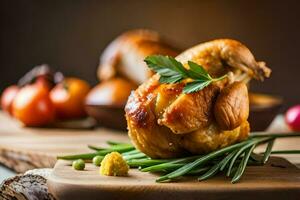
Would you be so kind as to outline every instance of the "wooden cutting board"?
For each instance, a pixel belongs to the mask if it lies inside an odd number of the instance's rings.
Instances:
[[[87,166],[87,171],[82,172],[74,171],[68,166],[68,162],[61,161],[57,162],[53,173],[49,178],[49,186],[52,192],[61,199],[88,199],[93,196],[94,199],[109,197],[109,199],[139,198],[148,199],[197,199],[202,198],[211,199],[233,197],[237,198],[242,196],[244,200],[246,198],[269,197],[274,194],[274,197],[290,199],[294,197],[299,197],[299,170],[294,166],[284,160],[278,160],[276,165],[285,166],[284,168],[267,166],[258,168],[253,167],[249,167],[241,183],[233,185],[221,176],[209,181],[200,183],[195,181],[187,180],[184,182],[168,184],[156,184],[154,180],[156,176],[152,174],[142,173],[136,170],[131,170],[130,176],[125,178],[105,177],[98,175],[97,168],[89,164]],[[105,129],[83,130],[70,130],[38,128],[23,128],[15,121],[0,112],[0,162],[14,169],[18,172],[23,172],[28,169],[46,167],[53,167],[56,161],[56,155],[88,152],[87,144],[102,145],[108,140],[112,140],[124,142],[129,140],[126,133]],[[295,138],[291,139],[280,139],[275,144],[274,149],[300,149],[300,138]],[[299,156],[291,156],[284,156],[293,163],[300,163]],[[282,131],[275,127],[274,131]]]
[[[80,153],[88,151],[87,144],[102,145],[108,140],[125,141],[129,141],[127,133],[109,129],[99,128],[91,130],[67,129],[32,128],[28,128],[22,127],[19,123],[0,111],[0,163],[1,163],[14,170],[21,173],[34,168],[53,168],[56,161],[56,156],[73,153]],[[300,138],[294,138],[290,139],[282,139],[275,143],[274,149],[300,149]],[[286,131],[286,127],[284,126],[282,118],[279,117],[271,127],[270,130],[274,132],[282,132]],[[296,155],[284,155],[288,160],[295,164],[300,164],[300,157]]]
[[[285,159],[273,157],[266,166],[254,166],[248,167],[240,182],[236,184],[231,184],[229,179],[224,176],[218,176],[210,180],[200,182],[196,181],[196,177],[185,178],[181,182],[171,183],[154,183],[158,175],[148,173],[144,173],[134,169],[130,169],[128,177],[115,177],[103,176],[99,174],[99,168],[87,163],[85,171],[78,171],[71,169],[70,162],[64,161],[60,161],[56,164],[53,172],[48,179],[48,187],[50,191],[57,199],[64,200],[73,199],[71,200],[91,199],[95,200],[106,199],[141,199],[145,200],[152,199],[164,199],[168,200],[189,199],[204,199],[208,200],[215,199],[274,199],[300,199],[300,170],[296,167],[285,160]]]
[[[0,163],[1,163],[14,170],[21,173],[34,168],[53,168],[56,161],[56,156],[66,154],[83,152],[88,151],[87,144],[102,145],[108,140],[125,141],[129,140],[125,132],[120,132],[107,129],[82,130],[74,129],[60,129],[38,128],[27,128],[23,127],[16,121],[1,112],[0,113]]]

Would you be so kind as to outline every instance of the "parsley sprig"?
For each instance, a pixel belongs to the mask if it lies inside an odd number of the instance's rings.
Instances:
[[[148,67],[160,75],[160,79],[158,80],[162,83],[166,83],[169,84],[178,83],[186,79],[191,79],[185,86],[182,93],[191,93],[199,91],[206,87],[212,83],[224,79],[227,75],[222,76],[218,78],[212,78],[206,70],[200,65],[191,61],[188,61],[189,70],[185,68],[182,63],[178,62],[175,58],[168,56],[157,55],[153,55],[145,58],[144,62],[145,61]]]

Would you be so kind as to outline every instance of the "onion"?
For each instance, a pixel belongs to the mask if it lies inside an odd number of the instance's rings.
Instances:
[[[295,105],[297,106],[294,106],[288,109],[288,110],[285,115],[285,120],[289,127],[294,131],[300,131],[300,105]]]

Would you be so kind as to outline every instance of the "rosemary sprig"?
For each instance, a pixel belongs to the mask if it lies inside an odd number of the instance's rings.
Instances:
[[[188,61],[189,70],[185,68],[182,63],[178,62],[175,58],[168,56],[156,55],[147,56],[144,60],[148,66],[148,67],[160,75],[159,81],[162,83],[166,83],[171,84],[180,82],[186,79],[190,79],[189,80],[183,89],[183,93],[192,93],[201,90],[209,85],[214,82],[224,79],[227,75],[222,76],[218,78],[212,78],[206,70],[200,65],[191,61]]]
[[[242,159],[241,163],[240,163],[236,172],[233,178],[232,179],[231,183],[235,183],[240,180],[241,177],[244,172],[248,162],[249,158],[251,154],[255,148],[257,144],[253,144],[255,145],[251,145],[253,146],[247,150],[244,154],[245,154]]]
[[[271,154],[275,139],[271,139],[273,140],[270,140],[267,147],[262,160],[262,163],[265,164],[268,160]]]
[[[300,150],[279,150],[277,151],[271,151],[271,154],[300,154]]]
[[[86,160],[91,160],[96,156],[101,156],[96,152],[94,153],[79,154],[71,155],[57,156],[57,159],[68,160],[75,160],[79,159]],[[104,156],[103,157],[104,159]]]
[[[271,139],[273,138],[260,138],[258,139],[253,139],[248,140],[249,142],[238,150],[236,154],[234,155],[231,161],[228,169],[226,175],[229,176],[231,175],[231,171],[235,163],[235,162],[240,155],[245,153],[246,150],[252,146],[256,145],[260,143],[262,143]]]
[[[169,162],[171,160],[167,159],[155,159],[145,158],[143,159],[136,159],[128,160],[127,163],[130,167],[138,167],[142,169],[143,168],[145,168],[151,166],[160,164]]]
[[[106,148],[97,147],[92,145],[88,145],[88,148],[92,150],[99,151],[103,150]]]
[[[145,158],[147,157],[145,154],[140,152],[141,153],[137,153],[126,155],[123,154],[123,158],[126,160],[136,159]]]
[[[288,133],[278,133],[264,134],[261,132],[255,132],[251,133],[251,134],[249,138],[267,137],[273,137],[277,138],[288,137],[299,137],[300,135],[300,133],[296,132]]]
[[[104,156],[109,153],[113,152],[117,152],[121,153],[130,151],[136,149],[130,144],[116,144],[118,145],[113,145],[108,148],[104,148],[98,147],[90,146],[89,145],[90,149],[96,149],[96,152],[92,153],[81,154],[71,155],[62,156],[58,156],[57,159],[70,160],[82,159],[85,160],[91,160],[96,156]],[[102,150],[97,150],[100,149]]]
[[[192,161],[196,159],[197,158],[202,157],[200,156],[193,156],[189,157],[176,159],[172,161],[167,162],[156,165],[151,166],[146,168],[144,168],[140,171],[146,172],[159,171],[159,169],[165,169],[163,168],[167,167],[172,164],[183,163],[187,163],[188,161]],[[178,164],[177,166],[179,166]]]
[[[191,170],[196,167],[199,166],[206,164],[209,161],[219,156],[226,154],[235,150],[239,148],[244,150],[246,145],[247,145],[248,147],[250,142],[253,146],[253,140],[246,140],[246,141],[229,146],[213,152],[203,156],[196,160],[178,169],[173,172],[161,177],[157,179],[157,182],[165,182],[170,181],[174,179],[178,178],[184,175]],[[262,142],[266,139],[264,138],[263,137],[264,140],[255,139],[258,141],[256,142]],[[240,151],[238,151],[238,154],[240,154]]]
[[[198,180],[202,181],[210,178],[222,171],[227,170],[227,175],[232,177],[231,183],[237,183],[241,178],[247,166],[252,165],[262,165],[266,163],[271,154],[300,154],[300,150],[286,150],[272,151],[273,144],[277,138],[288,137],[299,137],[300,133],[290,133],[292,134],[283,133],[281,134],[254,134],[244,141],[218,150],[205,155],[199,155],[173,159],[151,159],[143,153],[136,149],[130,144],[108,141],[109,147],[105,148],[101,147],[89,146],[95,152],[84,154],[70,155],[57,157],[58,159],[73,160],[79,159],[90,160],[94,157],[100,155],[103,159],[105,155],[113,151],[121,152],[123,157],[131,168],[138,168],[143,172],[159,172],[164,174],[155,181],[160,182],[165,182],[172,181],[186,175],[199,175]],[[253,153],[254,149],[259,145],[263,144],[268,143],[266,150],[263,153],[263,157]]]
[[[226,167],[229,162],[234,156],[238,151],[238,149],[234,151],[233,151],[225,157],[225,158],[221,166],[220,167],[220,171],[223,171]]]

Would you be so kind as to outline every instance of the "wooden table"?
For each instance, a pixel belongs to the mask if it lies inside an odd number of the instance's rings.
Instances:
[[[34,168],[52,168],[56,161],[56,156],[64,154],[77,153],[88,151],[87,144],[99,145],[103,145],[107,140],[128,141],[127,133],[118,131],[101,128],[93,129],[95,130],[61,129],[39,128],[27,128],[23,127],[16,121],[1,112],[0,113],[0,163],[1,163],[17,172],[21,173]]]
[[[126,133],[102,128],[98,128],[93,130],[48,129],[44,128],[23,128],[19,123],[0,112],[0,162],[13,169],[18,172],[23,172],[29,169],[38,168],[53,167],[56,162],[56,156],[61,154],[80,153],[91,151],[87,148],[87,144],[102,145],[108,140],[123,141],[129,141]],[[71,196],[75,197],[73,193],[63,193],[70,189],[74,190],[74,184],[70,184],[75,176],[71,174],[75,172],[63,162],[59,162],[56,166],[56,172],[52,177],[52,190],[57,194],[67,197]],[[271,174],[282,174],[279,176],[274,177],[278,188],[284,188],[280,176],[285,177],[287,171],[272,173],[272,170],[281,170],[270,168],[262,168],[260,172],[253,168],[253,174],[251,169],[248,170],[249,175],[245,175],[250,182],[239,185],[240,191],[248,191],[244,194],[254,194],[253,191],[262,189],[260,187],[256,187],[255,183],[259,177],[267,172],[271,172]],[[92,194],[90,188],[94,189],[92,196],[97,194],[101,188],[98,183],[104,180],[97,178],[97,169],[93,166],[88,164],[89,173],[81,174],[83,180],[88,179],[92,181],[92,185],[86,184],[81,184],[80,181],[75,184],[77,189],[83,193],[88,194]],[[135,179],[131,179],[133,185],[145,184],[141,187],[132,187],[136,192],[132,193],[132,190],[127,191],[129,195],[134,194],[145,195],[144,191],[147,191],[148,185],[153,185],[154,191],[151,190],[153,195],[158,195],[157,191],[164,191],[163,187],[155,185],[154,181],[155,177],[148,174],[141,174],[137,171],[132,171],[133,175],[147,177],[148,183],[142,183]],[[274,144],[274,149],[300,149],[300,138],[292,139],[280,139]],[[290,191],[298,191],[300,179],[297,175],[298,171],[291,166],[293,174],[291,177],[292,182],[288,182]],[[275,132],[287,132],[286,126],[282,122],[282,117],[279,116],[269,130]],[[104,184],[102,189],[107,197],[117,192],[118,188],[108,186]],[[284,157],[295,164],[300,164],[300,157],[297,155],[285,155]],[[263,192],[259,194],[266,196],[272,195],[272,187],[269,187],[265,176],[263,184],[268,191],[268,193]],[[210,187],[214,185],[214,181],[219,184],[221,178],[210,181],[211,184],[205,184],[201,187]],[[218,190],[218,192],[226,191],[231,189],[235,190],[236,187],[229,186],[223,183],[224,190]],[[192,187],[193,193],[199,195],[201,191]],[[295,193],[287,193],[277,192],[277,198],[282,194],[290,195]],[[179,190],[178,197],[186,194],[183,190]],[[250,185],[252,188],[251,193],[246,188]],[[173,186],[166,186],[167,189],[171,191]],[[216,197],[214,189],[214,193],[210,193],[211,197]],[[202,195],[210,190],[202,190]],[[257,151],[262,151],[264,147],[260,147]],[[182,188],[190,186],[184,184],[183,183]],[[176,199],[173,192],[169,194]],[[182,184],[175,184],[180,188]],[[90,185],[87,187],[82,187],[82,185]],[[167,192],[163,194],[170,197]],[[121,188],[126,189],[126,184]],[[62,174],[58,174],[62,171],[66,171]],[[109,179],[104,183],[110,183]],[[64,186],[67,190],[61,190]],[[151,195],[146,198],[152,199]],[[234,193],[228,193],[229,196]],[[290,166],[287,162],[285,165]],[[256,173],[260,175],[252,175]]]
[[[80,153],[88,151],[87,144],[102,145],[108,140],[129,141],[127,133],[103,128],[99,128],[92,130],[53,129],[41,128],[27,128],[23,127],[16,121],[0,111],[0,162],[10,168],[18,172],[24,172],[30,169],[37,168],[51,168],[55,165],[57,155],[75,153]],[[283,139],[276,143],[274,147],[276,149],[300,149],[300,138],[295,138],[293,139]],[[269,130],[275,132],[286,132],[287,129],[283,122],[282,116],[278,116]],[[284,155],[288,160],[295,164],[300,164],[300,157],[297,155]]]

